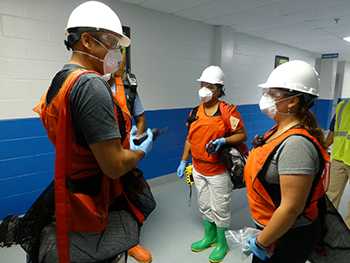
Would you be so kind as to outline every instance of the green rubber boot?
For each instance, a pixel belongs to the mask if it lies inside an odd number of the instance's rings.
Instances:
[[[226,255],[228,251],[228,247],[225,235],[225,232],[226,228],[219,228],[218,226],[217,231],[217,240],[216,245],[214,249],[211,253],[209,257],[209,261],[213,263],[217,263],[222,261]]]
[[[204,230],[204,238],[198,241],[193,243],[191,246],[191,250],[194,252],[199,252],[204,250],[208,248],[213,245],[216,241],[217,229],[215,223],[210,222],[207,220],[203,220]]]

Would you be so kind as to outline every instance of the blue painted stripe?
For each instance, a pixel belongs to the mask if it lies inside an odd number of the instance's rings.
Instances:
[[[54,151],[53,147],[47,138],[39,118],[24,119],[4,120],[0,121],[0,187],[1,191],[0,196],[0,219],[10,213],[21,214],[26,211],[32,202],[53,178],[54,155]],[[148,111],[146,113],[147,122],[150,127],[168,127],[168,132],[157,139],[151,154],[144,159],[140,164],[140,168],[144,170],[145,177],[149,179],[175,172],[183,150],[183,146],[187,131],[185,127],[185,123],[190,110],[190,108],[177,109]],[[262,134],[273,125],[273,121],[260,112],[258,105],[255,104],[251,105],[242,105],[238,107],[244,120],[246,129],[248,134],[248,146],[256,134]],[[326,128],[328,127],[332,102],[331,100],[318,100],[313,108],[318,118],[321,127]]]
[[[10,197],[10,198],[0,200],[0,217],[1,219],[10,214],[15,214],[19,215],[24,214],[44,189],[37,189],[32,191],[23,193],[23,194]]]
[[[0,123],[1,130],[0,135],[0,141],[8,139],[22,138],[27,137],[31,137],[46,136],[46,133],[40,121],[38,121],[38,118],[23,118],[25,119],[21,119],[1,120]]]
[[[168,132],[157,139],[151,154],[144,159],[140,164],[140,168],[144,171],[146,179],[148,179],[171,173],[175,171],[182,153],[185,138],[187,131],[185,125],[188,115],[191,109],[189,107],[184,109],[161,110],[153,111],[147,111],[146,116],[147,122],[149,127],[168,127]]]

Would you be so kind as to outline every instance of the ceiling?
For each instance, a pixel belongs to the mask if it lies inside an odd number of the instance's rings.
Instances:
[[[346,36],[350,36],[350,0],[122,0],[122,1],[138,5],[143,7],[168,13],[189,19],[199,21],[213,25],[224,25],[232,27],[235,31],[245,33],[281,43],[318,53],[340,53],[341,57],[350,60],[350,44],[341,39]]]

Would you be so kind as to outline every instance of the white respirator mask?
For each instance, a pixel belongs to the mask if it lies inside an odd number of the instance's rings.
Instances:
[[[261,98],[259,104],[259,106],[260,110],[271,118],[273,119],[275,116],[277,112],[277,110],[276,101],[270,95],[264,94]]]
[[[100,58],[96,56],[83,51],[78,50],[72,51],[75,53],[79,53],[88,56],[97,60],[103,63],[103,72],[104,76],[102,77],[106,80],[109,80],[112,74],[113,74],[118,71],[119,68],[122,60],[122,55],[118,44],[113,45],[113,48],[108,49],[102,42],[95,38],[93,39],[104,48],[107,52],[103,59]]]
[[[213,92],[209,89],[207,87],[203,87],[199,89],[198,94],[201,102],[205,103],[210,101],[211,100],[213,96]]]

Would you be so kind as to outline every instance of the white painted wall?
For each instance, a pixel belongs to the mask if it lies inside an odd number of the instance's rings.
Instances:
[[[343,83],[342,89],[341,98],[350,98],[350,62],[345,62],[344,68]]]
[[[234,103],[245,104],[253,104],[258,103],[261,93],[257,85],[266,81],[268,76],[274,67],[274,60],[276,55],[287,56],[290,60],[297,59],[304,60],[314,66],[315,60],[318,55],[310,52],[280,44],[270,41],[235,32],[229,27],[223,26],[221,27],[216,27],[216,35],[220,36],[221,40],[221,64],[225,73],[225,84],[227,99]]]
[[[147,109],[173,108],[185,107],[192,104],[196,94],[196,85],[195,80],[204,66],[210,64],[213,34],[213,27],[208,25],[145,9],[116,1],[104,1],[118,13],[123,23],[131,27],[132,41],[132,69],[138,78],[140,94]],[[0,119],[28,117],[33,116],[32,108],[49,84],[56,71],[60,69],[70,56],[63,43],[64,37],[64,29],[69,15],[73,8],[84,1],[57,0],[0,0]]]
[[[336,78],[338,62],[338,59],[320,59],[320,67],[319,71],[320,75],[320,98],[326,99],[330,99],[332,100],[334,98],[335,94],[334,95],[336,84]]]
[[[222,64],[226,77],[227,100],[237,104],[257,103],[261,93],[257,92],[257,84],[265,81],[268,75],[273,68],[275,55],[283,55],[295,59],[303,59],[314,64],[315,54],[262,39],[233,32],[229,27],[217,27],[146,9],[114,0],[103,1],[110,5],[119,15],[124,24],[131,27],[132,41],[131,55],[132,59],[132,69],[138,78],[139,86],[139,91],[146,109],[157,109],[190,107],[197,103],[197,89],[198,85],[195,81],[205,67],[213,62]],[[34,115],[31,109],[46,89],[55,73],[67,61],[69,54],[63,43],[64,37],[64,29],[69,15],[73,8],[84,1],[78,0],[0,0],[0,119],[29,117]]]

